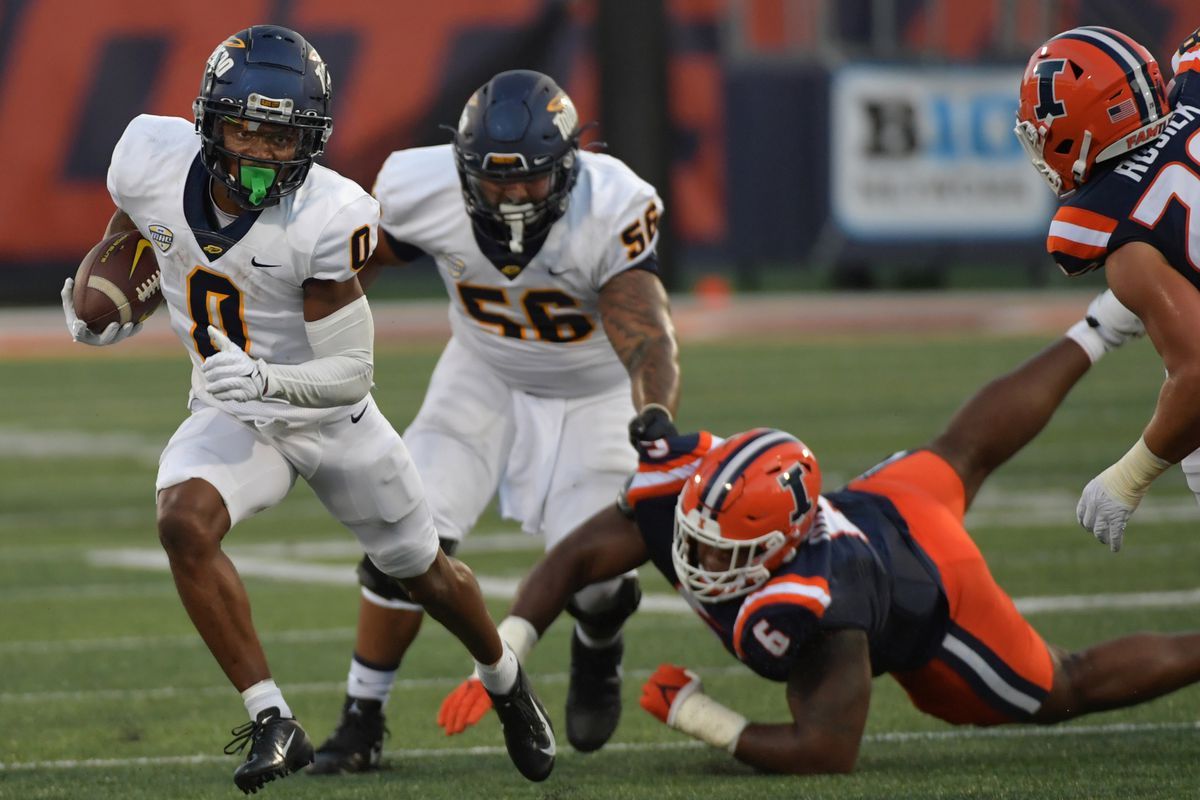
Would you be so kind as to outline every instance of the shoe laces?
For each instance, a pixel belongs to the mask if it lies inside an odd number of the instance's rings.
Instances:
[[[252,720],[229,731],[235,737],[224,747],[224,752],[229,755],[240,753],[249,743],[258,739],[264,726],[256,721]]]

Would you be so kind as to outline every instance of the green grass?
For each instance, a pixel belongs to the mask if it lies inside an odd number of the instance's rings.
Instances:
[[[0,677],[0,798],[226,798],[238,796],[229,778],[237,760],[219,753],[245,712],[192,628],[165,572],[101,566],[90,555],[99,549],[156,547],[152,492],[156,453],[183,416],[185,360],[104,356],[0,364]],[[431,623],[407,659],[389,708],[388,770],[340,780],[296,776],[265,788],[267,796],[310,798],[684,798],[699,797],[929,798],[1180,797],[1195,793],[1200,690],[1194,688],[1146,705],[1078,721],[1070,735],[1013,727],[1000,736],[956,729],[916,712],[890,678],[876,680],[868,731],[855,775],[801,779],[760,775],[665,728],[636,706],[641,681],[661,660],[684,662],[702,674],[712,695],[759,721],[786,720],[782,688],[758,678],[729,658],[697,619],[642,612],[628,626],[624,717],[611,747],[587,757],[564,748],[553,776],[543,785],[526,784],[506,760],[497,723],[491,717],[459,738],[445,738],[433,723],[438,703],[466,672],[470,661],[450,635]],[[794,430],[817,451],[831,487],[899,448],[919,445],[933,435],[975,387],[1019,362],[1042,343],[1027,339],[900,339],[797,342],[748,341],[683,349],[685,388],[680,424],[726,433],[761,424]],[[1114,558],[1073,523],[1078,488],[1136,438],[1155,401],[1162,366],[1143,341],[1112,355],[1082,382],[1041,438],[992,477],[970,525],[1001,583],[1016,597],[1192,589],[1200,553],[1191,501],[1177,470],[1162,478],[1128,534],[1126,550]],[[248,578],[246,582],[275,676],[314,739],[323,738],[335,720],[352,641],[357,596],[352,587]],[[226,541],[231,549],[283,542],[343,542],[347,552],[307,560],[350,568],[352,538],[331,521],[302,484],[284,504],[238,527]],[[1136,630],[1193,628],[1196,608],[1167,606],[1035,615],[1032,620],[1049,640],[1074,648]],[[379,353],[376,397],[399,429],[414,413],[437,353],[429,348]],[[531,672],[562,733],[568,625],[559,623],[530,658]],[[482,575],[518,577],[530,565],[536,551],[474,552],[463,557]],[[478,535],[514,530],[489,512]],[[648,593],[666,593],[661,577],[643,572]],[[32,438],[45,446],[17,449]]]

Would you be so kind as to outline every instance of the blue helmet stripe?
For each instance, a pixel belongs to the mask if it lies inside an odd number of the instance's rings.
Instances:
[[[785,442],[799,442],[795,437],[782,431],[768,429],[755,436],[749,437],[721,461],[710,480],[701,493],[701,504],[700,513],[714,519],[734,482],[748,464],[770,448]]]

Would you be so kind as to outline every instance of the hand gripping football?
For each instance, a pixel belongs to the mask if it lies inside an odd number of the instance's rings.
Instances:
[[[112,321],[121,324],[142,322],[162,303],[161,274],[151,242],[141,237],[136,230],[116,234],[95,245],[82,261],[76,273],[71,303],[77,316],[93,333],[101,333]]]

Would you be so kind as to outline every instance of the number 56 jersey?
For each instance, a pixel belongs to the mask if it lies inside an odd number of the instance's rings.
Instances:
[[[541,397],[582,397],[613,389],[628,378],[607,337],[599,313],[599,293],[609,279],[628,268],[656,268],[654,257],[662,205],[654,190],[623,163],[607,155],[581,151],[579,173],[565,213],[551,227],[541,247],[533,257],[492,260],[483,252],[466,209],[451,145],[396,151],[384,162],[373,190],[382,207],[382,229],[400,244],[426,252],[434,259],[451,301],[449,316],[454,338],[492,368],[510,387]]]
[[[191,123],[183,119],[142,115],[131,122],[114,150],[108,174],[108,188],[116,205],[131,217],[143,236],[154,244],[171,325],[192,358],[191,399],[251,421],[280,420],[293,425],[330,419],[347,408],[317,409],[295,407],[283,400],[219,401],[207,392],[199,367],[215,350],[206,329],[211,323],[252,356],[276,364],[297,364],[313,359],[303,319],[303,283],[310,279],[346,282],[366,263],[377,241],[378,203],[357,184],[315,164],[300,189],[267,208],[245,212],[222,228],[214,218],[209,176],[199,157],[199,140]]]
[[[1186,92],[1176,100],[1171,116],[1164,119],[1157,137],[1111,166],[1100,164],[1096,173],[1061,204],[1052,221],[1046,246],[1063,272],[1073,276],[1103,266],[1109,255],[1126,243],[1139,240],[1156,248],[1177,271],[1200,290],[1200,95],[1200,85],[1196,91]]]

